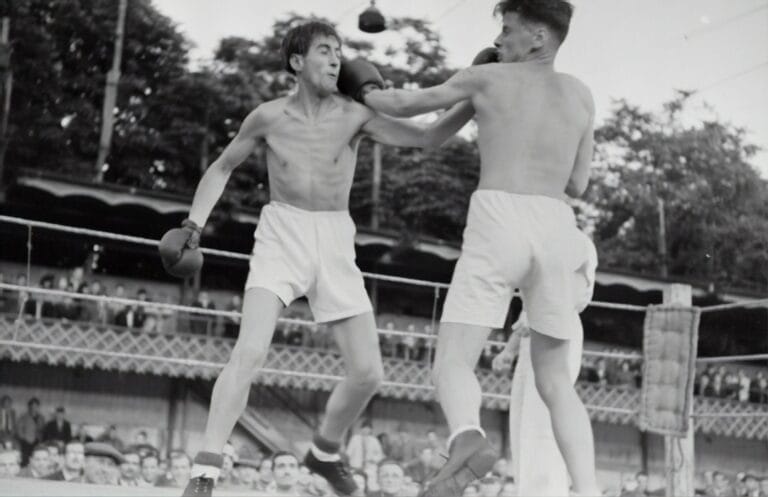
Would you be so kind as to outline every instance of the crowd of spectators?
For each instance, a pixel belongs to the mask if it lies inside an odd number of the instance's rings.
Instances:
[[[116,426],[108,426],[94,438],[79,424],[71,424],[64,406],[58,406],[46,417],[37,398],[28,399],[25,413],[17,413],[9,396],[5,394],[0,400],[0,478],[27,478],[74,482],[130,486],[184,488],[189,478],[192,458],[183,450],[171,450],[166,454],[150,443],[145,430],[136,431],[130,444],[121,440]],[[398,425],[393,431],[374,434],[371,423],[364,420],[348,439],[343,455],[348,461],[358,483],[368,497],[415,497],[426,482],[445,462],[445,440],[432,430],[421,436],[408,430],[405,424]],[[224,464],[217,488],[239,491],[246,495],[272,495],[328,497],[335,495],[324,479],[309,472],[296,453],[283,452],[267,455],[243,448],[238,452],[231,443],[224,448]],[[712,497],[768,497],[768,475],[759,475],[755,471],[733,475],[715,471],[704,473],[698,481],[697,495]],[[510,497],[516,495],[516,489],[508,461],[501,458],[490,473],[469,485],[464,493],[464,497]],[[620,488],[607,489],[606,494],[624,497],[647,497],[664,494],[664,488],[649,489],[648,474],[641,472],[623,477]]]

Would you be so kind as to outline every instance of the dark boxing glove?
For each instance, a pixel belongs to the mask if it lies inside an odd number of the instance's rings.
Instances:
[[[494,47],[489,47],[480,51],[475,57],[472,62],[472,65],[480,65],[490,63],[495,63],[499,62],[499,57],[498,50]]]
[[[343,61],[341,65],[337,85],[340,92],[364,104],[364,97],[367,92],[374,88],[383,89],[385,85],[382,77],[377,68],[369,62],[362,59],[347,61]]]
[[[182,222],[181,227],[169,230],[162,238],[158,246],[163,266],[169,274],[182,278],[190,277],[201,269],[203,262],[203,254],[199,247],[199,241],[202,228],[192,221],[187,219]]]

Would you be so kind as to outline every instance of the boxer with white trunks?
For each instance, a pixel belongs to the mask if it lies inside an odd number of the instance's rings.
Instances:
[[[448,460],[424,491],[423,496],[459,496],[468,483],[490,471],[496,457],[480,426],[481,389],[473,370],[491,329],[502,325],[512,291],[520,287],[530,322],[532,363],[536,386],[549,411],[558,447],[565,461],[576,493],[597,495],[593,437],[589,418],[568,373],[568,346],[577,320],[572,291],[572,272],[585,263],[573,212],[563,199],[582,195],[588,183],[593,147],[594,103],[589,89],[575,77],[554,71],[554,59],[568,32],[573,6],[565,0],[506,0],[498,3],[495,12],[502,16],[502,32],[495,40],[498,62],[462,69],[442,85],[416,90],[372,90],[364,96],[364,103],[376,110],[395,116],[412,116],[470,101],[475,111],[481,160],[480,185],[471,198],[462,250],[444,306],[433,373],[437,394],[451,431]]]
[[[311,21],[290,30],[281,46],[286,70],[297,77],[296,93],[261,104],[246,117],[237,135],[203,176],[195,193],[188,220],[164,236],[159,248],[167,269],[182,277],[202,265],[202,256],[188,257],[198,249],[200,233],[234,169],[252,153],[260,139],[266,142],[271,202],[262,209],[246,284],[240,333],[229,360],[214,385],[202,451],[198,452],[184,496],[210,496],[222,463],[221,451],[246,406],[251,383],[263,364],[281,311],[297,297],[306,296],[316,321],[329,322],[345,363],[346,377],[334,389],[328,401],[324,417],[303,463],[313,471],[325,477],[339,495],[352,495],[360,492],[338,451],[345,434],[375,392],[382,379],[383,369],[375,323],[360,271],[355,263],[354,225],[347,208],[355,168],[358,145],[362,136],[396,146],[433,147],[450,137],[474,114],[469,103],[441,115],[437,121],[427,124],[394,119],[377,113],[348,96],[357,97],[360,85],[383,87],[383,79],[371,65],[361,61],[341,64],[341,39],[332,26]]]

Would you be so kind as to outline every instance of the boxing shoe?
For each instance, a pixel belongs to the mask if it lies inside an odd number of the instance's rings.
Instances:
[[[478,431],[472,430],[461,433],[455,437],[449,448],[449,457],[445,464],[427,484],[419,497],[461,497],[466,486],[472,482],[485,476],[493,467],[498,458],[496,452],[484,436]]]
[[[334,491],[343,496],[351,496],[362,495],[357,486],[347,465],[341,460],[328,462],[317,459],[310,448],[304,459],[305,466],[311,471],[325,478]]]

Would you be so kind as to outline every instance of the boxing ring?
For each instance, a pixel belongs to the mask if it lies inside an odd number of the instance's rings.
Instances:
[[[183,377],[214,379],[227,360],[232,346],[231,340],[180,333],[173,335],[158,335],[150,340],[140,334],[119,331],[91,324],[45,325],[22,317],[20,312],[16,319],[0,321],[0,357],[5,359]],[[343,366],[339,357],[327,350],[303,351],[300,355],[290,346],[273,345],[257,382],[269,385],[330,391],[343,374]],[[689,439],[694,431],[768,440],[768,406],[751,404],[737,409],[724,402],[696,397],[683,415],[690,421]],[[379,334],[424,340],[427,347],[427,361],[420,364],[407,363],[398,359],[384,358],[385,379],[380,392],[382,396],[418,401],[434,401],[433,388],[430,384],[429,359],[436,334],[379,329]],[[627,424],[636,423],[646,400],[640,391],[627,390],[607,392],[598,385],[578,384],[579,392],[593,420]],[[159,311],[185,313],[214,318],[240,318],[240,313],[173,304],[77,293],[2,283],[0,289],[8,291],[151,308]],[[27,227],[27,281],[30,282],[33,229],[51,230],[81,237],[132,243],[157,247],[156,240],[4,216],[0,216],[0,222]],[[151,495],[147,493],[124,493],[145,490],[113,487],[98,493],[87,493],[93,486],[70,491],[72,483],[50,488],[47,483],[28,480],[13,480],[11,485],[2,485],[1,495]],[[490,371],[478,371],[478,377],[483,389],[483,407],[505,411],[509,404],[510,379]],[[681,486],[672,483],[682,475],[692,479],[693,468],[692,453],[685,455],[679,440],[669,440],[668,493]],[[436,329],[438,303],[447,284],[364,272],[365,279],[433,288],[432,330]],[[768,307],[768,298],[696,308],[696,315],[734,309]],[[726,357],[695,357],[695,346],[692,359],[697,365],[738,361],[768,361],[768,353]],[[642,313],[647,317],[657,311],[651,307],[605,302],[590,302],[591,307]],[[585,356],[642,362],[646,356],[641,353],[620,353],[583,350]],[[203,248],[204,255],[234,259],[246,263],[251,255]],[[278,325],[315,326],[314,322],[301,319],[280,318]],[[176,495],[178,489],[151,489],[153,495]],[[693,308],[690,303],[678,303],[677,307]],[[491,346],[504,347],[504,342],[491,342]]]

